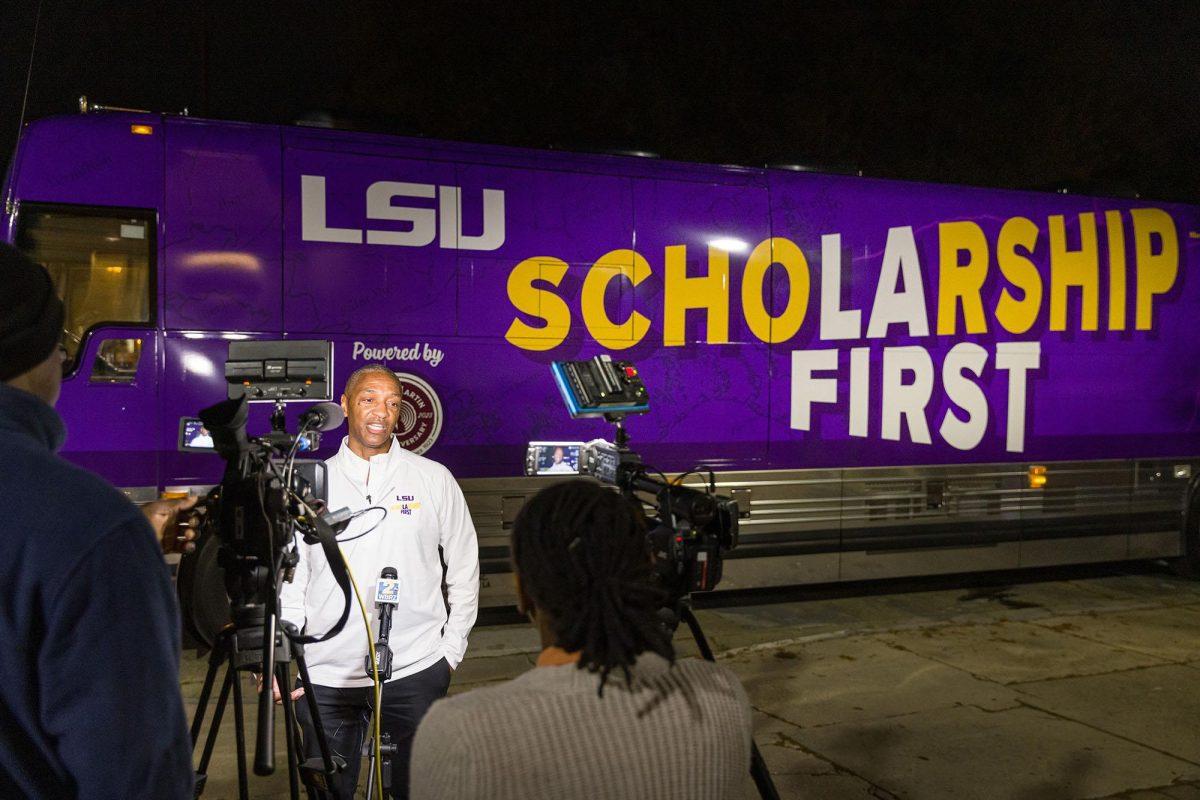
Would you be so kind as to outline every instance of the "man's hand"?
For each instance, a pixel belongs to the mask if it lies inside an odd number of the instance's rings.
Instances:
[[[196,536],[196,527],[204,508],[192,512],[199,499],[196,495],[182,498],[153,501],[142,506],[142,511],[153,528],[160,545],[164,552],[191,552],[195,546],[193,542]]]
[[[280,689],[277,678],[273,677],[273,699],[276,704],[282,704],[282,699]],[[300,687],[292,691],[290,695],[294,702],[304,695],[304,688]],[[261,674],[254,673],[257,685],[257,690],[260,694],[263,689],[263,683]]]

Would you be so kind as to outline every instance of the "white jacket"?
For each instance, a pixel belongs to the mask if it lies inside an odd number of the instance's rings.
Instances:
[[[445,657],[452,668],[464,658],[468,634],[478,615],[479,565],[476,533],[462,493],[448,468],[403,449],[394,437],[389,452],[364,460],[351,451],[345,437],[338,453],[327,461],[328,507],[333,510],[347,507],[354,511],[380,505],[388,512],[368,511],[353,521],[338,538],[368,611],[374,641],[378,638],[377,610],[374,601],[376,583],[383,567],[393,567],[398,571],[400,603],[393,610],[390,643],[393,654],[393,680],[419,672]],[[308,634],[320,634],[332,628],[342,609],[342,594],[332,576],[320,545],[307,545],[299,540],[299,560],[292,583],[283,585],[280,616]],[[355,604],[342,631],[332,639],[304,647],[311,683],[344,688],[371,685],[365,669],[368,644],[361,613]],[[439,545],[445,557],[449,615],[441,592],[443,576]]]

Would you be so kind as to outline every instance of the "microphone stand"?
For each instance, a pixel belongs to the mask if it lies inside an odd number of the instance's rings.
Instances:
[[[381,684],[391,677],[393,669],[389,640],[392,617],[393,603],[376,601],[379,614],[379,638],[375,644],[375,653],[376,661],[372,662],[371,654],[367,652],[365,664],[366,672],[369,677],[375,678],[377,673]],[[379,766],[380,780],[385,796],[391,796],[392,780],[392,764],[396,749],[387,732],[382,732],[379,753],[381,761]],[[368,779],[365,797],[369,799],[374,796],[376,773],[376,749],[369,743],[373,739],[374,725],[370,727],[372,735],[368,739]],[[381,715],[381,708],[377,707],[373,709],[373,715]],[[382,686],[378,703],[382,704]]]

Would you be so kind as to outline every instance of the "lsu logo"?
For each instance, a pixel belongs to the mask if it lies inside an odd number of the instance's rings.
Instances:
[[[412,516],[414,512],[420,509],[421,504],[415,500],[415,496],[409,495],[396,495],[396,503],[392,507],[392,511],[398,511],[401,515]]]
[[[326,176],[301,174],[302,240],[354,244],[381,245],[416,247],[428,246],[437,239],[442,249],[489,251],[498,249],[505,241],[505,211],[504,190],[482,188],[482,230],[478,235],[464,232],[462,188],[453,186],[387,181],[376,181],[367,188],[363,202],[367,224],[377,221],[387,223],[382,227],[345,228],[328,225]],[[437,209],[427,207],[436,197]],[[391,223],[402,223],[398,228]]]

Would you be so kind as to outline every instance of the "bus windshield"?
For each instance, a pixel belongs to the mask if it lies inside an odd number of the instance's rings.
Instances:
[[[47,268],[66,307],[61,341],[69,355],[65,370],[70,373],[78,365],[79,351],[89,329],[101,323],[145,324],[151,322],[151,288],[153,228],[150,215],[108,209],[22,204],[19,215],[18,247]]]

